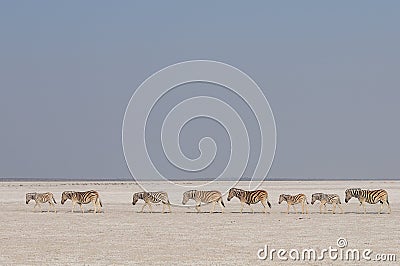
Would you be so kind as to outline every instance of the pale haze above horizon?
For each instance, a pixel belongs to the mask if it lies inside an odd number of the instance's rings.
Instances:
[[[400,123],[398,117],[400,113],[400,1],[337,1],[333,2],[303,1],[256,2],[210,1],[193,2],[179,1],[148,1],[144,2],[124,1],[1,1],[0,9],[0,178],[118,179],[130,176],[124,157],[121,140],[124,112],[135,89],[152,74],[169,65],[188,60],[203,59],[219,61],[232,65],[249,75],[262,89],[273,111],[277,132],[277,144],[275,158],[268,176],[272,178],[333,179],[397,179],[400,172]],[[156,165],[177,179],[194,178],[207,179],[212,178],[222,171],[229,155],[229,140],[223,127],[211,119],[197,119],[183,127],[180,142],[183,151],[190,159],[199,156],[198,141],[205,136],[212,136],[217,143],[218,153],[212,166],[202,173],[175,173],[162,153],[159,143],[160,118],[179,102],[192,95],[205,94],[224,99],[236,107],[236,111],[245,117],[249,128],[255,130],[252,145],[257,146],[256,122],[244,102],[221,87],[209,84],[190,84],[184,89],[179,87],[164,96],[152,114],[150,128],[152,141],[149,148]],[[256,147],[244,176],[250,176],[256,163],[257,151]]]

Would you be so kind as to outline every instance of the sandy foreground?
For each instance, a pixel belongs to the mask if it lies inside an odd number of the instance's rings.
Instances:
[[[263,214],[261,204],[254,205],[255,214],[250,213],[248,206],[243,209],[247,212],[240,215],[240,204],[238,198],[228,202],[224,196],[226,208],[223,215],[217,205],[218,213],[210,214],[211,205],[202,206],[203,213],[197,214],[193,207],[172,207],[172,214],[161,214],[162,205],[153,206],[154,213],[138,213],[143,203],[132,206],[132,193],[140,191],[140,187],[133,182],[0,182],[0,265],[111,265],[154,264],[175,265],[179,264],[224,265],[310,264],[315,265],[364,265],[366,260],[346,262],[341,259],[333,260],[326,253],[324,259],[319,261],[293,261],[286,252],[287,261],[280,260],[277,255],[261,260],[257,257],[258,250],[268,245],[268,250],[275,249],[297,250],[301,253],[304,249],[314,248],[317,252],[330,247],[345,251],[349,249],[372,249],[370,256],[374,260],[376,254],[395,254],[397,262],[380,262],[381,265],[400,265],[400,181],[267,181],[260,187],[267,190],[272,207],[271,213]],[[284,193],[290,194],[305,193],[311,203],[311,194],[316,192],[335,193],[340,194],[345,214],[319,214],[318,205],[309,205],[310,214],[286,214],[286,204],[277,205],[279,194]],[[393,214],[377,214],[380,205],[367,205],[367,215],[358,212],[358,200],[352,199],[348,204],[344,204],[344,190],[351,187],[357,187],[373,189],[383,188],[388,191]],[[92,214],[93,206],[84,204],[86,212],[82,214],[77,206],[76,213],[71,213],[71,202],[60,205],[61,192],[67,190],[83,191],[93,189],[99,191],[103,206],[103,213]],[[57,202],[57,213],[33,211],[34,202],[25,205],[25,192],[53,192]],[[183,188],[170,187],[168,191],[172,203],[179,203],[182,199],[181,193]],[[153,190],[164,190],[165,184],[158,182],[148,184]],[[346,248],[339,249],[337,243],[338,238],[345,238],[348,244]],[[214,188],[223,191],[227,188],[225,182],[214,182]],[[189,187],[197,182],[180,182]],[[245,187],[245,182],[241,182],[236,187]],[[43,211],[47,210],[48,205],[43,205]]]

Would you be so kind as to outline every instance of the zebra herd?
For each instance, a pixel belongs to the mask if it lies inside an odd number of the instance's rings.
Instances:
[[[375,204],[379,202],[381,206],[378,213],[380,214],[386,204],[389,213],[391,213],[391,208],[389,204],[387,191],[382,189],[374,190],[369,190],[358,188],[353,188],[345,190],[345,201],[346,203],[353,197],[358,199],[364,210],[364,215],[366,211],[365,203]],[[238,198],[241,204],[241,214],[243,211],[244,205],[248,205],[254,214],[254,209],[250,206],[259,202],[263,205],[265,214],[267,211],[267,205],[271,210],[271,204],[268,199],[268,193],[264,190],[260,190],[248,191],[236,188],[230,188],[227,199],[229,201],[235,197]],[[217,191],[207,191],[191,190],[183,193],[182,205],[184,205],[190,200],[194,200],[196,204],[195,207],[200,214],[200,206],[203,202],[204,204],[213,203],[210,213],[214,212],[216,204],[219,203],[222,213],[224,213],[225,206],[221,192]],[[64,204],[67,200],[71,200],[72,204],[71,212],[74,212],[75,205],[78,204],[83,214],[84,212],[82,204],[92,203],[94,207],[94,213],[101,212],[102,203],[99,197],[99,193],[93,190],[83,192],[63,191],[61,198],[61,204]],[[152,213],[152,203],[163,203],[163,214],[165,210],[166,205],[171,213],[171,204],[167,192],[138,192],[133,194],[132,203],[135,206],[139,199],[144,201],[141,211],[142,213],[147,204],[148,208]],[[343,212],[339,195],[335,194],[313,193],[312,197],[311,205],[318,201],[320,202],[320,213],[322,213],[323,206],[326,214],[326,204],[330,204],[333,206],[332,213],[334,214],[337,206]],[[308,213],[308,205],[309,203],[305,194],[290,195],[286,194],[280,194],[278,203],[287,202],[287,213],[289,214],[291,205],[296,213],[295,205],[300,204],[302,208],[301,214]],[[51,207],[56,212],[55,206],[56,202],[52,193],[49,192],[45,193],[26,193],[26,205],[31,200],[35,201],[34,211],[37,206],[41,209],[41,203],[49,203],[49,212]]]
[[[64,204],[68,199],[72,201],[72,208],[71,212],[74,212],[75,204],[79,205],[83,214],[84,210],[81,204],[87,204],[92,202],[94,206],[94,214],[98,211],[101,212],[102,203],[99,197],[99,192],[92,190],[83,192],[67,191],[63,191],[61,198],[61,204]],[[30,200],[34,200],[35,204],[34,209],[39,206],[41,212],[42,209],[40,203],[49,203],[49,207],[48,211],[50,210],[50,206],[53,207],[54,212],[56,212],[55,206],[56,202],[52,193],[49,192],[45,193],[26,193],[26,204],[28,204]]]

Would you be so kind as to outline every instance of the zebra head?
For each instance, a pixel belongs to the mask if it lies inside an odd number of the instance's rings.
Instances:
[[[27,193],[26,196],[26,204],[28,204],[30,200],[34,200],[36,193]]]
[[[319,200],[320,201],[322,199],[323,193],[316,193],[312,194],[312,199],[311,204],[313,204],[317,201]]]
[[[282,194],[281,194],[279,198],[278,204],[281,204],[282,202],[287,200],[287,197],[290,195]]]
[[[73,192],[71,191],[64,191],[62,194],[61,200],[61,204],[64,204],[66,200],[71,199],[72,195]]]
[[[358,197],[361,190],[360,188],[353,188],[351,189],[347,189],[345,192],[345,201],[346,203],[353,197],[359,198]]]
[[[191,191],[187,191],[183,193],[183,195],[182,204],[185,205],[189,200],[193,198],[193,193],[194,195],[195,190],[189,190]]]
[[[242,190],[235,188],[231,188],[229,191],[227,199],[229,201],[234,197],[239,197]]]
[[[138,200],[143,198],[143,193],[145,192],[137,192],[139,193],[134,193],[133,196],[132,201],[132,205],[135,205],[136,204]]]

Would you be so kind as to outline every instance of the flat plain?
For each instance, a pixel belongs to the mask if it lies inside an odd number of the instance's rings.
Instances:
[[[347,248],[363,250],[369,249],[373,250],[372,259],[377,254],[396,254],[397,262],[391,262],[393,266],[400,262],[400,181],[364,181],[265,181],[260,188],[268,191],[272,208],[268,214],[263,214],[261,204],[253,205],[256,213],[252,214],[247,206],[241,215],[239,200],[235,198],[229,203],[224,195],[225,213],[221,213],[218,205],[215,213],[209,214],[211,205],[202,206],[202,213],[196,213],[193,206],[182,207],[172,206],[172,213],[161,213],[162,206],[158,204],[153,206],[154,213],[139,213],[143,203],[132,206],[132,194],[142,190],[135,182],[66,182],[62,181],[48,182],[0,182],[0,265],[132,265],[136,264],[165,265],[259,265],[275,264],[348,265],[380,264],[390,266],[390,262],[332,260],[328,257],[320,261],[308,260],[300,262],[289,258],[285,262],[276,257],[260,260],[257,256],[258,250],[268,245],[269,249],[301,250],[312,248],[319,251],[330,246],[337,248],[337,239],[346,238]],[[311,194],[316,192],[337,193],[341,197],[344,214],[332,214],[328,205],[328,214],[320,214],[318,204],[308,205],[310,214],[286,213],[286,203],[278,205],[279,193],[292,194],[305,193],[311,204]],[[344,203],[344,189],[358,187],[372,189],[382,188],[388,190],[392,213],[377,214],[380,205],[367,205],[367,215],[362,214],[357,200],[353,198],[348,204]],[[71,202],[67,201],[64,205],[60,204],[61,193],[66,190],[83,191],[93,189],[99,191],[103,207],[103,213],[93,214],[93,205],[84,205],[85,213],[81,213],[78,206],[71,214]],[[33,210],[34,203],[25,204],[25,192],[52,192],[55,196],[57,213],[47,212],[48,205],[43,205],[43,211]],[[182,199],[181,189],[167,189],[172,203],[180,203]],[[227,188],[225,182],[213,182],[214,189],[223,191]],[[155,190],[165,190],[165,183],[155,182],[149,185]],[[197,182],[187,181],[177,183],[189,186]],[[236,187],[245,187],[246,182],[240,182]]]

